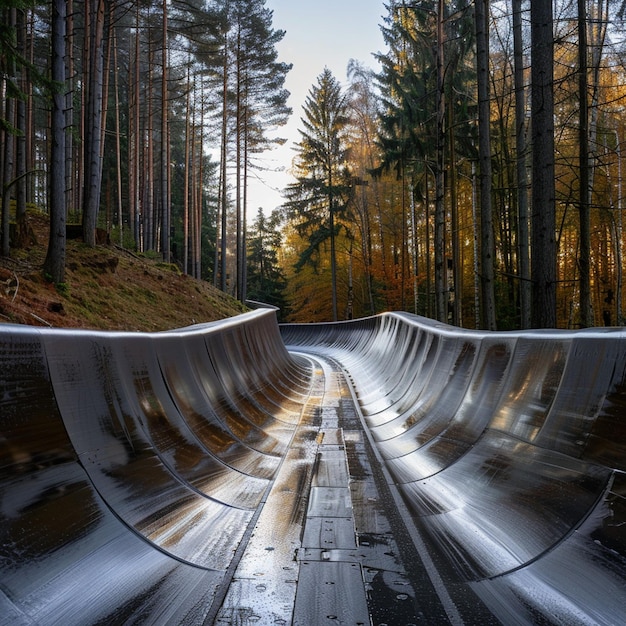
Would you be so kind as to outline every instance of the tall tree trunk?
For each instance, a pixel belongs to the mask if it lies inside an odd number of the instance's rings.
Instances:
[[[429,179],[429,170],[427,165],[425,168],[426,175],[424,205],[425,203],[425,248],[426,270],[426,306],[425,311],[427,317],[432,317],[433,309],[432,296],[431,298],[432,288],[432,282],[431,245],[432,241],[431,232],[430,219],[431,213],[430,209],[431,203],[431,185]]]
[[[0,125],[0,239],[1,239],[4,227],[4,214],[1,206],[5,180],[4,165],[4,158],[5,154],[4,147],[8,130],[4,125]],[[7,98],[8,83],[7,70],[4,63],[5,60],[3,56],[0,56],[0,102],[5,102]],[[4,8],[0,10],[0,19],[7,24],[9,20],[8,16],[9,10]],[[5,109],[3,108],[0,113],[0,117],[5,114]],[[0,254],[2,253],[1,248],[1,241],[0,244]]]
[[[409,206],[411,225],[411,234],[412,246],[411,244],[412,256],[411,260],[412,266],[413,288],[413,311],[416,315],[418,312],[418,292],[419,280],[418,246],[417,223],[415,200],[415,193],[413,183],[409,182]],[[371,288],[370,290],[370,300],[371,298]],[[369,287],[369,280],[368,282],[368,289]]]
[[[68,0],[67,5],[66,60],[67,72],[67,81],[65,113],[66,134],[65,138],[66,146],[66,207],[68,211],[78,211],[81,206],[81,199],[79,193],[78,175],[80,163],[80,159],[75,156],[76,145],[73,139],[73,129],[75,121],[74,100],[75,69],[74,54],[74,0]]]
[[[171,210],[170,201],[169,132],[168,111],[169,105],[168,96],[168,19],[167,0],[163,0],[162,9],[162,65],[161,88],[161,203],[161,247],[162,257],[165,262],[170,262],[170,244]]]
[[[478,100],[479,168],[480,192],[480,226],[481,236],[480,257],[481,261],[480,269],[482,304],[482,327],[489,330],[496,330],[494,278],[494,261],[495,249],[493,227],[491,187],[492,183],[490,125],[489,49],[488,36],[488,19],[487,0],[475,0],[475,19],[477,43],[477,78]]]
[[[195,195],[195,250],[194,257],[193,276],[200,280],[202,276],[202,230],[203,202],[204,198],[203,194],[204,162],[202,151],[202,147],[204,144],[204,86],[201,87],[201,96],[202,100],[199,133],[195,142],[194,140],[194,161],[198,163],[196,174]]]
[[[119,235],[119,243],[123,248],[124,242],[123,204],[122,183],[122,166],[121,143],[120,103],[119,93],[118,66],[118,53],[116,32],[114,30],[112,39],[113,45],[114,86],[115,100],[115,132],[116,154],[116,180],[117,194],[116,198]]]
[[[26,126],[26,111],[25,94],[28,88],[27,70],[22,63],[19,73],[19,86],[22,96],[17,100],[16,117],[16,125],[18,133],[16,148],[16,175],[17,181],[16,196],[16,227],[17,245],[21,247],[27,244],[28,236],[26,218],[26,191],[27,187],[26,172],[26,138],[28,130]],[[25,14],[24,10],[17,9],[16,18],[17,44],[18,53],[26,59],[26,33]]]
[[[78,131],[78,136],[83,138],[77,147],[75,158],[76,180],[75,188],[76,210],[82,212],[85,203],[86,169],[85,161],[86,159],[85,140],[87,129],[86,110],[88,93],[89,73],[90,69],[87,63],[83,63],[79,83],[84,87],[79,90],[80,97]],[[90,12],[88,8],[88,1],[85,0],[83,13],[84,17],[84,29],[82,59],[89,59],[90,33]]]
[[[623,186],[622,179],[622,163],[621,144],[618,130],[615,131],[616,144],[617,166],[618,175],[617,178],[617,204],[616,233],[615,253],[616,269],[616,294],[615,298],[616,314],[616,325],[622,325],[622,295],[623,273],[623,243],[622,190]]]
[[[222,108],[221,149],[220,161],[221,167],[221,188],[220,192],[221,200],[220,206],[221,212],[220,245],[220,289],[225,293],[227,289],[227,213],[228,203],[227,192],[228,188],[227,181],[228,126],[228,35],[226,31],[224,38],[224,57],[223,61]]]
[[[335,237],[335,220],[334,209],[333,180],[332,162],[331,159],[332,149],[330,145],[326,147],[328,158],[327,166],[328,172],[328,188],[329,218],[330,240],[331,270],[332,311],[332,321],[338,321],[337,290],[336,262]]]
[[[244,114],[244,98],[242,90],[246,79],[242,72],[241,27],[240,22],[238,32],[237,55],[237,91],[236,114],[236,271],[236,297],[242,301],[242,296],[243,258],[244,254],[243,245],[243,216],[242,195],[243,191],[242,187],[243,175],[243,152],[244,130],[243,118]]]
[[[595,187],[595,176],[599,162],[598,155],[599,151],[598,132],[599,123],[602,113],[602,108],[599,104],[600,95],[602,90],[601,84],[602,62],[607,33],[607,28],[609,21],[609,0],[591,0],[588,15],[589,26],[587,30],[588,36],[588,59],[590,60],[589,75],[591,79],[590,83],[589,114],[589,127],[588,131],[589,143],[589,205],[593,207],[593,191]],[[592,307],[591,314],[592,324],[594,319],[594,312]],[[590,274],[593,270],[593,264],[590,264]],[[604,134],[606,139],[606,131],[602,130]],[[601,284],[596,279],[596,285]]]
[[[445,258],[445,111],[444,38],[445,0],[438,0],[437,27],[437,56],[436,60],[437,72],[437,112],[436,145],[437,160],[435,175],[435,223],[434,227],[436,316],[439,321],[447,322],[447,296]]]
[[[105,19],[105,0],[89,0],[85,4],[89,23],[88,44],[88,63],[86,113],[86,125],[84,139],[85,169],[85,187],[82,212],[83,236],[84,242],[91,246],[96,246],[96,229],[101,195],[102,163],[101,157],[104,69]]]
[[[204,169],[204,160],[202,152],[202,148],[204,139],[203,134],[202,121],[200,126],[196,128],[194,146],[193,145],[194,158],[197,162],[197,168],[195,169],[194,188],[194,206],[193,217],[195,225],[194,232],[194,239],[193,262],[192,273],[195,278],[202,279],[202,232],[204,201],[204,187],[203,183]]]
[[[373,274],[374,264],[372,250],[372,232],[370,210],[370,204],[367,193],[362,192],[363,202],[363,208],[365,219],[365,226],[366,240],[364,243],[364,264],[367,274],[367,291],[370,315],[376,315],[376,310],[374,300],[374,295],[373,282],[374,278]],[[417,262],[416,260],[415,271],[417,272]],[[417,260],[417,248],[416,250],[416,258]],[[378,184],[375,181],[374,185]],[[417,308],[415,312],[417,313]]]
[[[102,111],[100,149],[101,179],[102,186],[102,165],[104,162],[106,144],[109,101],[108,97],[110,85],[112,50],[112,37],[108,36],[105,40],[104,46],[105,50],[103,66]],[[106,192],[104,204],[105,208],[105,226],[107,233],[110,233],[111,223],[111,206],[112,208],[111,195],[112,191],[110,177],[107,175],[106,186]],[[109,6],[109,24],[113,24],[113,7],[111,3]]]
[[[247,102],[244,111],[244,121],[243,125],[244,129],[243,164],[243,187],[242,210],[242,231],[241,235],[242,239],[241,244],[242,251],[241,260],[241,287],[240,298],[241,302],[245,303],[247,296],[247,211],[248,171],[248,137]]]
[[[191,60],[189,57],[187,68],[185,129],[184,160],[184,166],[183,213],[183,273],[188,275],[189,261],[190,216],[190,198],[191,194],[190,185],[193,175],[191,164],[191,147],[192,139],[191,135],[192,131],[191,118]]]
[[[472,162],[471,166],[472,170],[471,174],[472,186],[472,220],[473,242],[473,269],[474,283],[473,287],[474,297],[475,328],[480,328],[481,324],[480,290],[481,286],[480,282],[479,257],[479,231],[477,211],[478,201],[478,190],[476,170],[476,163]]]
[[[3,256],[8,257],[10,253],[10,205],[11,189],[15,172],[14,167],[14,154],[15,136],[13,127],[15,126],[15,97],[5,86],[6,92],[5,110],[4,114],[9,126],[5,129],[4,142],[2,184],[1,188],[2,240],[1,251]],[[9,81],[15,82],[16,74],[16,67],[15,60],[9,57],[7,71]],[[14,30],[16,22],[16,9],[12,8],[8,10],[8,25],[10,30]]]
[[[205,90],[204,80],[201,80],[200,87],[200,122],[194,133],[193,152],[192,161],[198,165],[195,169],[194,188],[194,201],[195,231],[193,261],[192,275],[197,279],[201,279],[202,263],[202,224],[203,202],[204,199],[203,192],[204,163],[202,147],[204,143]]]
[[[460,251],[459,213],[458,208],[457,177],[457,172],[455,142],[453,107],[450,102],[448,106],[449,114],[449,146],[450,162],[451,166],[450,171],[450,184],[451,230],[450,234],[451,238],[453,280],[452,311],[452,323],[457,326],[462,326],[462,267]]]
[[[129,120],[128,124],[129,132],[128,148],[129,224],[129,228],[137,250],[141,250],[141,235],[139,223],[140,209],[140,108],[140,63],[139,18],[139,5],[137,4],[135,15],[135,25],[133,41],[133,50],[130,62],[129,91]]]
[[[406,165],[403,158],[401,173],[402,178],[401,183],[401,218],[400,271],[400,289],[401,303],[400,301],[401,310],[406,310],[406,262],[407,238],[406,229],[407,231],[406,190]]]
[[[50,219],[49,246],[43,268],[54,283],[64,282],[66,241],[65,170],[65,96],[64,89],[66,78],[65,53],[66,19],[66,0],[53,0],[52,5],[51,79],[53,84],[51,122],[51,157],[49,173]]]
[[[34,85],[29,72],[26,93],[27,98],[26,109],[26,140],[25,144],[26,158],[26,170],[30,172],[35,169],[35,163],[36,159],[34,146],[35,142],[34,103]],[[33,9],[28,9],[26,18],[27,28],[26,40],[27,38],[25,58],[29,59],[30,64],[34,64],[34,42],[35,38],[33,32],[35,27],[34,13]],[[33,202],[35,195],[35,176],[28,178],[26,193],[26,202]]]
[[[240,43],[241,33],[241,25],[239,25],[237,48],[236,92],[235,129],[235,197],[236,218],[235,237],[236,235],[235,254],[235,264],[234,268],[235,280],[235,297],[241,300],[242,288],[241,283],[242,271],[242,257],[243,253],[242,248],[242,160],[243,124],[242,120],[243,114],[242,91],[242,84],[243,80],[241,72],[241,47]]]
[[[197,162],[199,156],[197,151],[198,143],[198,129],[195,121],[191,126],[191,141],[190,150],[191,168],[189,186],[189,255],[188,272],[195,278],[197,277],[198,257],[198,246],[199,242],[198,233],[198,214],[200,210],[198,201],[199,181],[198,177],[201,167],[201,163]]]
[[[553,27],[552,0],[532,0],[531,5],[531,29],[532,141],[533,156],[532,161],[532,204],[531,237],[532,241],[531,260],[532,292],[532,327],[551,328],[556,327],[556,244],[555,233],[556,219],[554,145],[553,50]]]
[[[578,0],[578,28],[579,126],[579,209],[580,235],[579,257],[580,309],[580,323],[582,327],[588,327],[593,325],[593,319],[591,303],[590,270],[590,204],[589,149],[588,85],[587,46],[587,17],[586,0]]]
[[[156,250],[155,239],[155,188],[154,137],[155,132],[154,125],[154,95],[153,91],[154,59],[154,51],[150,41],[149,43],[148,60],[148,92],[146,98],[146,116],[147,126],[144,131],[145,136],[144,157],[145,168],[142,213],[144,234],[144,250]]]
[[[386,232],[384,225],[384,217],[383,219],[384,212],[383,203],[381,200],[380,194],[376,194],[376,216],[378,228],[378,243],[380,252],[381,264],[381,271],[385,281],[387,284],[389,279],[388,272],[388,266],[386,260],[387,241]]]
[[[516,181],[518,209],[518,247],[520,286],[520,324],[523,329],[529,328],[531,324],[531,290],[529,252],[528,197],[527,189],[528,185],[526,166],[527,151],[526,138],[526,113],[524,73],[521,0],[513,0],[514,69],[515,95],[516,145]]]

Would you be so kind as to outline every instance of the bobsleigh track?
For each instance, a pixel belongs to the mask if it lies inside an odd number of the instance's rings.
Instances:
[[[626,330],[487,332],[461,330],[408,314],[391,313],[351,322],[278,326],[273,310],[259,310],[226,320],[165,333],[110,333],[0,325],[0,626],[121,624],[322,625],[504,624],[615,625],[626,623]]]

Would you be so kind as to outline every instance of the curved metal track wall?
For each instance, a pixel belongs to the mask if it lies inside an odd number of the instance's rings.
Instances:
[[[79,332],[3,325],[0,338],[0,624],[188,623],[202,624],[234,553],[289,446],[295,428],[306,405],[310,381],[310,365],[290,358],[281,342],[274,314],[260,311],[222,322],[161,334]]]
[[[359,524],[386,528],[369,487],[358,495],[353,486],[370,473],[362,450],[355,473],[341,451],[347,448],[336,414],[348,412],[346,396],[329,393],[349,381],[368,440],[419,558],[409,566],[425,571],[424,591],[446,597],[440,623],[567,624],[617,624],[626,622],[626,335],[623,331],[488,333],[463,331],[402,313],[343,323],[277,326],[274,312],[258,311],[228,320],[163,334],[107,333],[0,326],[0,624],[247,624],[271,614],[273,623],[326,624],[346,614],[363,623],[367,593],[372,624],[401,622],[372,617],[395,614],[372,605],[373,589],[353,594],[359,579],[377,575],[364,564],[389,560],[389,548],[377,548]],[[333,609],[316,616],[310,610],[336,582],[352,586],[332,598]],[[261,560],[267,570],[285,570],[272,600],[260,600],[272,578],[257,571]],[[331,529],[344,543],[325,551],[323,537]],[[248,611],[244,589],[268,606]],[[236,556],[255,534],[254,559]],[[239,557],[247,574],[228,590]],[[326,590],[314,588],[330,570],[336,573]],[[390,579],[406,579],[394,564],[385,570]],[[355,450],[361,435],[351,429],[349,447]],[[300,559],[303,590],[295,594]],[[333,567],[322,571],[311,555]],[[260,519],[262,506],[275,512]],[[349,533],[363,534],[357,545]]]
[[[626,332],[617,329],[574,332],[483,333],[460,330],[405,314],[389,314],[348,323],[284,326],[282,332],[286,345],[328,356],[341,363],[351,380],[367,429],[393,484],[400,490],[416,533],[423,538],[438,575],[447,587],[467,585],[501,623],[622,624],[626,618]]]

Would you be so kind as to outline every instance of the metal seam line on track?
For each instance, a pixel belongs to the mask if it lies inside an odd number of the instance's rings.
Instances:
[[[236,550],[222,582],[212,601],[211,608],[204,621],[208,625],[221,622],[228,623],[230,620],[229,616],[220,615],[220,611],[223,611],[223,605],[230,588],[231,583],[236,574],[237,569],[245,551],[248,547],[251,539],[254,533],[263,509],[267,502],[273,487],[280,476],[285,460],[284,458],[278,469],[276,479],[269,484]],[[313,401],[312,394],[312,389],[310,389],[307,398],[304,402],[300,414],[300,418],[299,422],[302,422]],[[294,431],[290,443],[293,444],[300,425]],[[250,614],[256,617],[258,613],[252,612]]]
[[[401,531],[408,532],[408,527],[414,531],[409,534],[417,553],[417,557],[423,564],[423,568],[431,583],[435,592],[432,597],[439,601],[450,623],[455,625],[464,623],[460,615],[433,563],[426,547],[413,520],[408,514],[406,506],[394,484],[379,454],[368,430],[365,425],[362,413],[361,413],[353,386],[346,380],[347,386],[350,392],[355,408],[364,427],[363,429],[368,443],[368,449],[375,458],[378,471],[382,474],[381,488],[386,487],[387,492],[394,502],[395,508],[404,525]]]

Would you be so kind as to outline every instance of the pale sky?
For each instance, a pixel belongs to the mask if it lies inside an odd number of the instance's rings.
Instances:
[[[264,167],[283,168],[283,173],[259,172],[258,176],[264,179],[263,183],[250,178],[248,197],[248,216],[253,220],[259,206],[268,213],[285,201],[280,192],[294,179],[287,173],[294,156],[293,145],[299,138],[298,130],[301,126],[302,108],[308,92],[324,69],[328,67],[339,82],[346,85],[346,69],[350,59],[355,59],[378,71],[378,65],[372,54],[385,49],[379,26],[385,13],[384,0],[266,0],[266,7],[273,10],[273,28],[287,31],[278,48],[280,62],[293,63],[293,68],[287,76],[286,87],[291,93],[289,104],[294,111],[287,126],[280,129],[278,135],[289,139],[286,145],[263,154]]]

